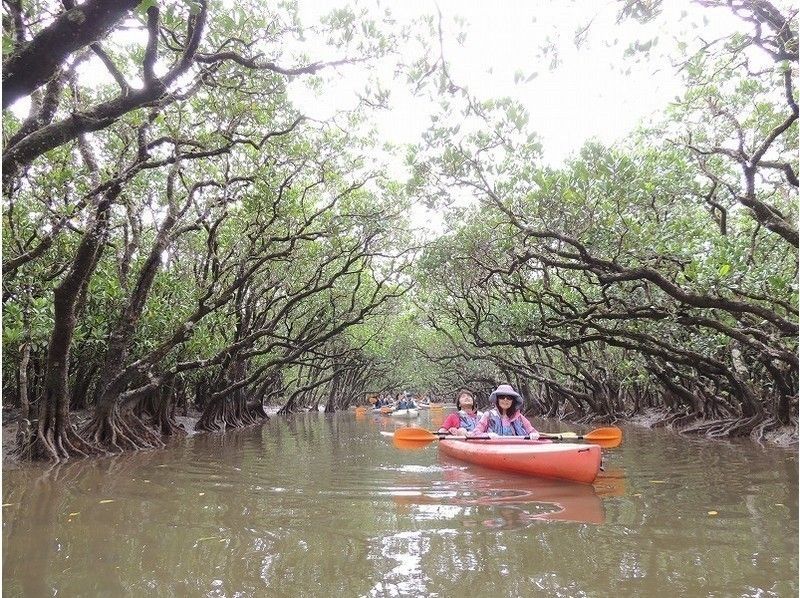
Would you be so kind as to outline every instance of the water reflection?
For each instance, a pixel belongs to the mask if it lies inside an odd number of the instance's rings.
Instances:
[[[532,478],[499,472],[480,473],[481,468],[465,467],[445,457],[440,457],[446,464],[425,472],[426,476],[414,476],[406,469],[396,485],[393,499],[398,506],[417,508],[409,514],[416,519],[437,518],[457,519],[460,525],[470,526],[481,525],[492,528],[521,529],[542,521],[570,521],[599,524],[605,521],[602,501],[592,485]],[[477,506],[494,507],[491,519],[482,518],[486,509],[473,509]]]
[[[288,596],[533,595],[659,595],[665,587],[674,595],[791,596],[798,592],[797,455],[741,443],[708,443],[657,432],[625,430],[625,443],[604,455],[605,470],[593,485],[536,479],[482,469],[441,456],[434,442],[416,451],[400,451],[378,433],[397,426],[390,417],[311,413],[273,419],[265,425],[223,435],[205,434],[176,440],[167,450],[3,472],[3,590],[9,596],[84,595]],[[419,425],[432,428],[435,424],[423,415]]]

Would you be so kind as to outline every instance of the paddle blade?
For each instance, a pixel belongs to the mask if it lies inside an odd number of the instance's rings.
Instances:
[[[590,441],[590,442],[599,446],[605,449],[609,449],[618,447],[621,443],[621,438],[616,439],[608,440],[594,440]]]
[[[395,437],[393,440],[393,445],[397,448],[403,450],[411,450],[409,451],[419,450],[424,448],[430,446],[428,441],[409,440],[405,440],[401,438]]]
[[[411,427],[405,427],[407,428],[402,428],[395,431],[395,439],[407,441],[423,442],[436,440],[438,436],[423,428]]]
[[[617,441],[621,442],[622,438],[622,430],[617,427],[613,426],[611,427],[603,427],[595,429],[583,436],[584,440],[597,441]]]

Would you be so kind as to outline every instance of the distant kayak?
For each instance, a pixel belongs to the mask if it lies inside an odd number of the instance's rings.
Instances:
[[[396,410],[390,414],[394,417],[404,417],[409,418],[418,416],[418,409],[403,409],[399,410]]]
[[[567,480],[586,483],[592,483],[597,476],[601,465],[601,447],[591,444],[565,443],[556,443],[546,440],[535,441],[513,437],[503,437],[489,440],[442,439],[439,443],[440,450],[445,454],[458,459],[489,468],[540,477]]]

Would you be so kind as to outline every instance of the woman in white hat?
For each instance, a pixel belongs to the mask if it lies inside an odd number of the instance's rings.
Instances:
[[[536,439],[540,436],[538,432],[521,412],[523,401],[522,397],[508,384],[500,384],[489,397],[494,407],[486,412],[476,426],[471,432],[470,436],[488,433],[491,436],[526,436],[532,439]]]

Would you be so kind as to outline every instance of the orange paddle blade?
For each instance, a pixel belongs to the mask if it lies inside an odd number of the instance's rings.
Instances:
[[[590,441],[590,442],[599,446],[605,449],[610,449],[618,447],[621,443],[621,439],[611,440],[604,440],[594,440]]]
[[[409,441],[431,441],[435,440],[439,437],[425,429],[416,427],[407,427],[396,430],[394,434],[395,439]]]
[[[423,449],[429,446],[428,441],[406,440],[399,438],[395,437],[392,442],[395,447],[402,450],[406,450],[411,451]]]
[[[583,436],[584,440],[597,441],[622,441],[622,430],[617,427],[613,426],[611,427],[602,427],[593,430]]]

